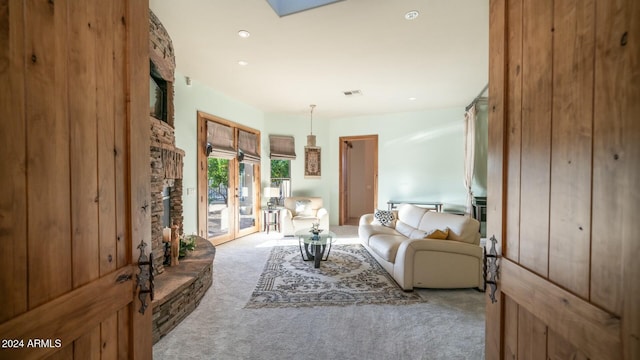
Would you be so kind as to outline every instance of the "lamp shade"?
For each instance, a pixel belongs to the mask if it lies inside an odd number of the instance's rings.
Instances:
[[[264,193],[266,197],[270,197],[271,198],[280,196],[280,189],[276,187],[267,187],[264,189]]]

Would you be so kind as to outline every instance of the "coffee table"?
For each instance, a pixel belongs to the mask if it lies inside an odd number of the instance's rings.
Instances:
[[[295,233],[299,240],[299,245],[302,258],[305,261],[314,261],[314,267],[319,268],[321,261],[326,261],[328,258],[331,246],[336,235],[332,231],[325,230],[316,235],[309,230],[311,229],[303,229],[305,230],[300,230]]]

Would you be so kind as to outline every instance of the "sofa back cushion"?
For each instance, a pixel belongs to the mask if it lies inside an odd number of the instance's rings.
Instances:
[[[414,205],[408,204],[400,204],[398,207],[398,220],[403,222],[409,226],[413,228],[419,228],[419,225],[423,216],[428,210]]]
[[[288,209],[292,212],[293,216],[316,216],[317,210],[323,207],[323,203],[322,198],[318,197],[289,197],[284,199],[284,207]]]
[[[480,239],[479,226],[479,221],[468,216],[464,216],[453,214],[429,211],[425,213],[420,222],[418,229],[427,232],[437,229],[443,230],[447,228],[449,229],[447,239],[464,242],[472,244],[479,244]]]

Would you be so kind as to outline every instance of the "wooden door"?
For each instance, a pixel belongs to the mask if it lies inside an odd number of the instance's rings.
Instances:
[[[51,0],[45,1],[1,0],[0,6],[0,205],[0,359],[50,358],[55,359],[151,359],[151,308],[140,314],[136,283],[139,243],[151,244],[150,217],[148,83],[149,66],[148,47],[148,1]]]
[[[583,0],[490,0],[490,42],[488,236],[494,235],[502,255],[495,304],[487,291],[486,359],[640,359],[640,234],[640,120],[640,3],[634,0],[608,1]]]

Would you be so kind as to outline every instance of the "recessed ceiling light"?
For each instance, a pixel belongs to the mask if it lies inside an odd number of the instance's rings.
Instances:
[[[417,10],[413,10],[408,12],[405,14],[405,19],[408,20],[412,20],[416,19],[419,15],[419,13]]]
[[[244,30],[240,30],[239,32],[238,30],[238,35],[242,38],[247,38],[251,35],[250,34],[248,31]]]
[[[239,62],[238,60],[238,64],[241,66],[247,66],[248,64],[248,62],[244,60],[240,60]]]
[[[414,101],[418,98],[414,97],[409,97],[408,100],[413,101]]]

